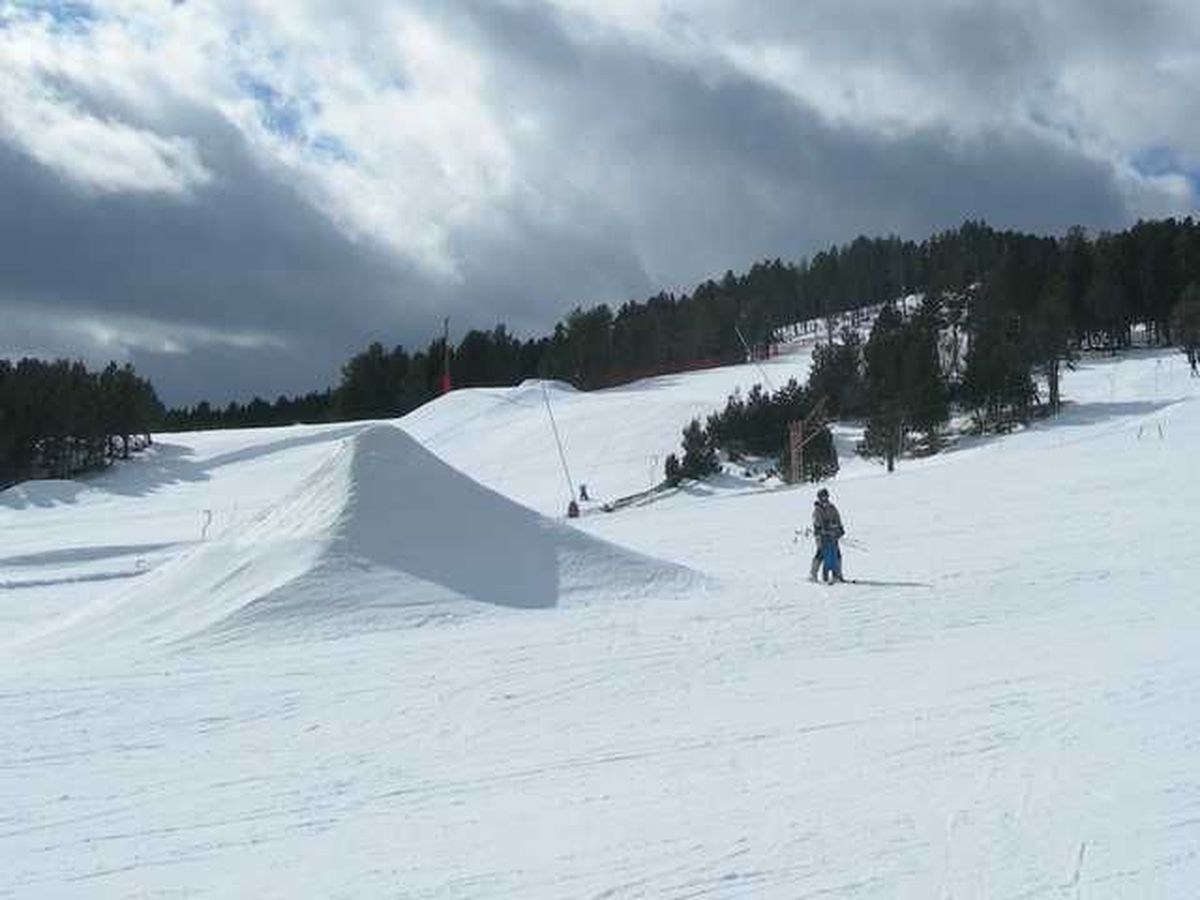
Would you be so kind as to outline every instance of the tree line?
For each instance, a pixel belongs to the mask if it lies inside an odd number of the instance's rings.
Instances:
[[[920,282],[920,246],[897,238],[871,239],[863,237],[844,247],[832,247],[797,265],[777,260],[757,263],[741,276],[729,271],[719,280],[707,280],[687,295],[662,292],[641,302],[628,301],[614,311],[608,304],[573,309],[548,335],[521,340],[500,324],[489,330],[472,329],[448,349],[440,337],[420,351],[374,343],[343,365],[339,386],[302,404],[283,396],[272,403],[259,399],[218,409],[207,403],[169,411],[166,424],[172,429],[271,425],[287,420],[312,422],[400,416],[440,394],[447,358],[454,387],[510,386],[530,377],[562,380],[587,391],[645,377],[740,361],[749,353],[766,353],[779,326],[875,303]]]
[[[786,418],[801,418],[823,397],[830,417],[859,420],[866,424],[860,452],[883,461],[890,471],[905,452],[932,452],[940,446],[946,425],[956,410],[968,416],[978,431],[1002,430],[1059,409],[1061,372],[1085,349],[1115,351],[1131,345],[1135,328],[1142,328],[1149,344],[1179,343],[1196,367],[1200,362],[1200,228],[1190,220],[1140,223],[1124,233],[1091,239],[1079,228],[1058,239],[997,231],[974,223],[925,243],[917,257],[922,291],[919,304],[883,303],[865,342],[856,328],[846,328],[835,339],[836,316],[828,316],[828,341],[815,349],[807,388],[731,397],[724,411],[703,425],[696,419],[683,432],[683,460],[671,459],[668,480],[700,476],[715,468],[718,448],[734,458],[751,445],[761,453],[778,454],[786,442]],[[821,446],[802,477],[813,479],[837,469]]]
[[[789,424],[805,420],[823,398],[810,387],[792,379],[781,389],[771,392],[756,383],[744,396],[739,390],[729,397],[723,409],[708,416],[703,424],[695,418],[683,429],[681,453],[668,455],[665,462],[665,482],[673,486],[686,478],[699,479],[719,471],[721,466],[718,450],[723,451],[731,462],[740,462],[744,456],[767,458],[777,473],[788,473],[790,468]],[[840,466],[829,428],[821,426],[804,446],[800,476],[802,480],[814,481],[832,477]]]
[[[1038,404],[1031,377],[1040,373],[1049,383],[1048,405],[1057,405],[1058,370],[1080,349],[1128,347],[1135,326],[1143,326],[1153,342],[1200,345],[1185,298],[1200,296],[1200,225],[1189,219],[1142,222],[1124,231],[1091,237],[1079,227],[1059,238],[1039,237],[971,222],[921,241],[861,237],[796,263],[764,260],[740,276],[730,272],[685,294],[661,293],[640,302],[575,308],[546,335],[521,340],[503,326],[467,332],[456,345],[438,338],[416,352],[375,342],[344,364],[337,387],[305,395],[216,406],[206,402],[158,413],[156,402],[147,404],[150,427],[171,430],[261,426],[401,416],[440,394],[448,362],[454,387],[508,386],[533,377],[564,380],[582,389],[600,388],[642,377],[737,361],[767,353],[793,323],[825,319],[832,339],[837,316],[917,292],[936,299],[921,322],[883,323],[900,334],[868,350],[831,341],[830,358],[814,371],[808,390],[815,396],[832,395],[849,416],[879,410],[867,442],[875,448],[904,444],[913,434],[927,434],[928,411],[917,413],[880,392],[897,378],[880,375],[900,357],[907,365],[935,332],[944,345],[947,329],[960,340],[938,348],[939,370],[952,404],[967,404],[984,421],[1000,424]],[[40,377],[7,373],[44,366],[55,370],[54,382],[85,384],[94,374],[78,374],[78,364],[21,362],[6,368],[12,422],[57,418],[57,411],[40,411],[43,404],[62,405],[75,420],[104,416],[102,394],[80,387],[55,392],[42,389]],[[4,425],[0,432],[5,472],[66,471],[79,459],[96,460],[100,443],[93,425],[71,426],[82,442],[68,452],[55,435],[64,432],[61,425]]]
[[[49,362],[27,358],[14,363],[0,358],[0,487],[32,477],[68,478],[77,473],[102,466],[117,457],[128,458],[131,452],[149,444],[151,431],[160,423],[163,409],[150,382],[138,376],[131,366],[111,363],[100,371],[90,371],[82,362],[63,360]]]
[[[564,380],[581,389],[594,389],[653,375],[739,361],[768,352],[783,328],[799,321],[825,319],[921,291],[947,300],[949,318],[964,316],[968,291],[976,292],[972,325],[1002,331],[1019,318],[1023,341],[1038,343],[1039,363],[1051,366],[1067,347],[1118,349],[1130,345],[1134,326],[1144,325],[1155,343],[1173,342],[1172,311],[1187,286],[1200,283],[1200,225],[1191,219],[1141,222],[1124,232],[1090,237],[1078,227],[1061,238],[1038,237],[970,222],[921,242],[861,237],[845,246],[829,248],[802,262],[762,261],[740,276],[730,272],[683,295],[664,293],[614,309],[605,304],[572,310],[548,335],[520,341],[500,325],[489,331],[472,330],[448,350],[452,379],[456,387],[511,385],[534,377]],[[374,345],[348,362],[330,401],[331,417],[401,415],[438,394],[447,353],[441,338],[416,353]]]

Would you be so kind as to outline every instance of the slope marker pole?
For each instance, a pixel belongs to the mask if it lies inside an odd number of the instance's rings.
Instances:
[[[749,345],[739,327],[735,325],[734,329],[744,348],[748,361],[753,362],[760,373],[768,389],[774,394],[776,390],[774,385],[761,364],[754,356]]]
[[[568,514],[570,517],[572,506],[577,510],[574,487],[569,470],[564,450],[549,398],[545,380],[543,380],[541,385],[544,400],[553,432],[564,475],[568,486],[569,498]]]

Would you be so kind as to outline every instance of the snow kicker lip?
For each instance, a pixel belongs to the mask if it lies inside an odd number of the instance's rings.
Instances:
[[[339,441],[334,451],[302,484],[257,518],[221,538],[192,545],[124,591],[107,596],[41,635],[60,645],[88,641],[97,645],[124,643],[184,647],[195,639],[226,641],[278,636],[309,638],[402,627],[478,612],[489,606],[521,610],[548,609],[562,604],[687,594],[707,579],[689,569],[624,549],[547,518],[483,486],[442,461],[404,431],[381,423]]]
[[[423,622],[440,612],[463,612],[463,601],[522,610],[548,609],[564,603],[672,593],[694,587],[700,576],[688,569],[626,550],[547,518],[483,486],[443,462],[406,433],[390,425],[378,425],[355,436],[347,461],[344,503],[316,563],[301,576],[263,596],[220,625],[222,632],[268,621],[313,627],[319,622],[362,630],[409,618]]]

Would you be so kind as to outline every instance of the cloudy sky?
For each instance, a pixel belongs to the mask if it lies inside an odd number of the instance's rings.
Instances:
[[[372,340],[423,347],[449,314],[455,333],[504,321],[520,335],[543,333],[574,305],[640,299],[773,256],[794,260],[862,233],[920,238],[969,218],[1054,234],[1077,222],[1095,230],[1121,227],[1141,217],[1192,214],[1200,192],[1200,7],[1191,0],[931,0],[900,3],[889,0],[412,0],[0,0],[0,354],[132,360],[170,403],[304,391],[334,384],[340,362]]]

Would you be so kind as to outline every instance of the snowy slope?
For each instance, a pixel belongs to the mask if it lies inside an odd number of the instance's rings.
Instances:
[[[512,389],[469,389],[452,392],[404,417],[403,427],[438,455],[482,483],[548,515],[562,515],[571,497],[555,445],[554,426],[560,434],[572,481],[588,485],[589,494],[595,501],[610,500],[642,491],[662,481],[666,454],[679,452],[683,427],[694,417],[702,418],[722,408],[730,394],[762,382],[780,389],[791,377],[804,382],[811,364],[811,341],[794,343],[784,355],[760,362],[655,378],[620,387],[584,393],[559,383],[529,381]]]
[[[477,603],[531,610],[598,596],[613,600],[651,585],[660,596],[703,590],[703,582],[680,567],[645,558],[545,518],[485,488],[445,464],[396,427],[376,423],[349,436],[334,431],[328,457],[274,505],[215,539],[202,541],[157,570],[141,573],[128,590],[117,591],[20,638],[36,650],[87,642],[111,651],[120,638],[157,644],[193,641],[212,632],[223,641],[236,637],[263,640],[280,631],[335,638],[348,632],[421,624],[431,616],[465,614]]]
[[[791,537],[806,521],[813,491],[718,480],[637,509],[561,522],[565,493],[539,384],[503,392],[457,392],[398,423],[458,471],[447,469],[390,426],[362,425],[168,437],[153,455],[86,484],[31,485],[0,498],[0,897],[298,896],[517,897],[1193,897],[1200,871],[1200,655],[1196,654],[1200,479],[1200,384],[1172,354],[1088,360],[1064,384],[1072,404],[1059,419],[884,472],[862,461],[847,465],[831,487],[859,549],[847,547],[848,574],[876,583],[827,588],[802,581],[811,547]],[[550,391],[575,475],[605,497],[646,486],[650,457],[674,449],[686,418],[720,406],[732,385],[753,383],[754,368],[734,367],[590,394]],[[807,361],[771,361],[778,382]],[[470,483],[463,472],[531,510]]]
[[[76,613],[82,605],[105,598],[202,541],[230,533],[294,492],[329,456],[332,443],[363,430],[362,424],[218,432],[163,436],[152,450],[135,461],[85,482],[31,482],[0,493],[0,585],[14,602],[0,602],[0,644],[56,619],[58,613]]]

